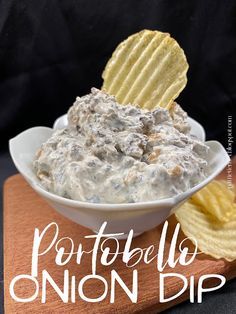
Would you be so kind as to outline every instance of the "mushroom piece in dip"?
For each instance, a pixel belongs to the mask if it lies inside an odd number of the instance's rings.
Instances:
[[[208,147],[190,134],[190,127],[187,121],[187,115],[178,104],[174,103],[169,110],[158,108],[152,111],[144,110],[132,105],[123,106],[117,103],[115,98],[93,87],[91,93],[82,97],[78,97],[68,112],[68,128],[54,131],[52,136],[44,143],[36,154],[33,166],[37,176],[40,180],[43,187],[49,191],[61,196],[75,200],[98,203],[125,203],[151,201],[171,197],[185,191],[194,186],[204,179],[207,173],[207,167],[206,156],[208,152]]]

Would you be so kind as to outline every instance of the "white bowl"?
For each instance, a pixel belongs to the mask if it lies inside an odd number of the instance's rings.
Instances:
[[[142,233],[156,226],[165,220],[168,216],[173,208],[178,205],[204,186],[217,176],[224,168],[230,160],[229,156],[223,147],[219,142],[213,141],[206,142],[210,149],[208,157],[208,161],[210,168],[210,174],[206,179],[194,187],[183,193],[171,198],[147,202],[119,204],[96,204],[72,200],[61,197],[47,191],[41,186],[40,182],[33,171],[32,166],[33,159],[36,151],[51,135],[53,130],[46,127],[34,127],[23,132],[18,135],[9,142],[10,153],[15,165],[19,171],[24,177],[33,189],[39,194],[53,207],[61,214],[77,223],[97,232],[104,221],[108,223],[105,231],[108,233],[122,233],[119,238],[126,238],[131,228],[134,230],[134,236]]]
[[[202,125],[198,122],[192,118],[188,117],[187,120],[191,127],[191,134],[197,137],[199,140],[204,141],[205,141],[206,137],[205,131]],[[56,119],[56,120],[53,125],[53,129],[60,129],[64,128],[68,125],[67,114],[65,114]]]

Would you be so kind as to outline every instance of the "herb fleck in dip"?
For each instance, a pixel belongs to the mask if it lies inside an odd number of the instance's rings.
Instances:
[[[91,93],[85,96],[77,98],[73,106],[69,109],[68,116],[69,123],[67,128],[55,131],[50,139],[42,145],[35,158],[33,165],[36,173],[42,184],[47,190],[64,197],[88,202],[101,203],[123,203],[149,201],[171,197],[192,187],[205,178],[207,166],[206,157],[208,150],[207,145],[190,135],[190,128],[187,122],[187,115],[178,104],[174,103],[169,111],[160,107],[152,111],[143,110],[132,105],[123,106],[117,103],[114,97],[108,95],[98,89],[92,88]]]

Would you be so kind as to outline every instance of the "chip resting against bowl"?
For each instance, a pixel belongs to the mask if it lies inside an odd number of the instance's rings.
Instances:
[[[171,111],[160,107],[152,111],[141,109],[132,105],[124,106],[119,104],[115,98],[93,87],[91,93],[82,97],[78,97],[68,113],[68,127],[63,129],[54,131],[52,136],[42,145],[34,160],[34,169],[43,186],[48,190],[58,195],[77,200],[96,203],[128,203],[150,201],[171,197],[186,191],[205,179],[208,172],[206,157],[208,153],[208,147],[201,141],[191,135],[186,113],[175,103]]]
[[[235,198],[235,194],[234,187],[230,188],[227,183],[227,181],[221,180],[214,180],[202,189],[191,197],[191,199],[195,204],[199,206],[205,211],[209,213],[212,217],[220,222],[226,222],[230,220],[232,216],[236,211],[236,205],[234,202]]]
[[[163,33],[159,31],[144,30],[132,35],[118,45],[107,64],[103,72],[102,77],[104,81],[102,89],[110,94],[115,96],[118,102],[122,104],[136,104],[143,108],[153,109],[159,106],[167,108],[170,106],[187,84],[187,78],[186,74],[188,69],[188,64],[184,52],[176,41],[167,33]]]
[[[235,192],[231,190],[227,192],[227,188],[226,183],[216,180],[209,184],[208,192],[209,191],[209,198],[206,198],[206,187],[196,193],[197,197],[192,198],[178,208],[175,213],[176,218],[180,222],[182,230],[186,236],[188,236],[190,240],[195,240],[200,251],[213,257],[218,259],[223,258],[228,261],[232,261],[236,259],[236,205],[234,202],[235,196]],[[230,216],[225,205],[224,206],[219,213],[219,207],[222,206],[222,198],[224,198],[225,204],[230,207]],[[218,192],[219,185],[222,189],[222,193]],[[217,186],[217,194],[213,189]],[[225,219],[223,219],[223,214],[225,215]]]

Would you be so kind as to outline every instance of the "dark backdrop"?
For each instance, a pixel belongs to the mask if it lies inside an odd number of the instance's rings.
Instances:
[[[73,0],[56,1],[52,0],[24,1],[1,0],[0,6],[0,135],[4,142],[1,147],[6,148],[7,140],[30,126],[43,125],[51,126],[54,120],[60,115],[65,113],[77,95],[82,95],[89,92],[91,86],[101,87],[101,73],[107,61],[117,44],[131,34],[144,28],[155,29],[170,33],[180,44],[184,48],[190,67],[188,74],[188,84],[178,101],[189,114],[203,124],[206,129],[208,139],[218,139],[227,147],[227,116],[233,114],[234,105],[236,97],[236,2],[227,0],[192,0],[162,0],[132,0]]]

